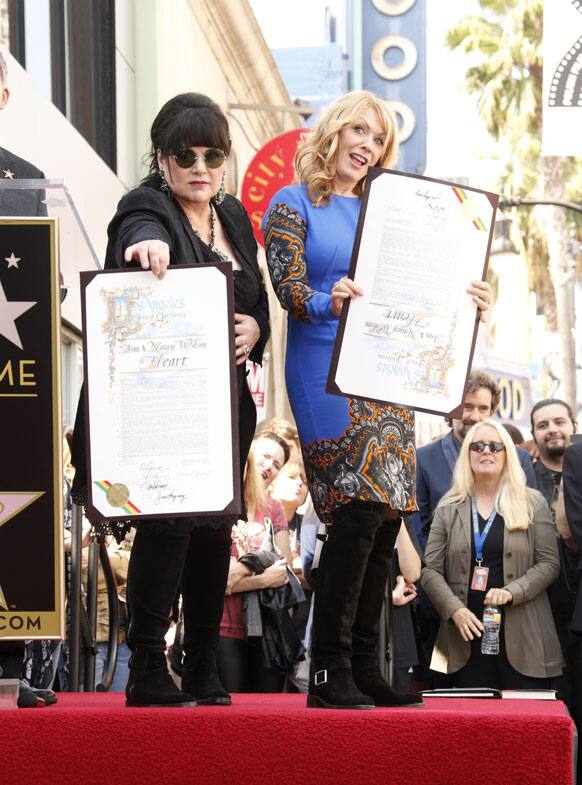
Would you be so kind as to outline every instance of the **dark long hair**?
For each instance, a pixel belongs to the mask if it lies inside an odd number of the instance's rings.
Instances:
[[[209,147],[221,149],[228,155],[231,149],[231,142],[227,118],[218,105],[207,96],[196,93],[182,93],[165,102],[153,122],[150,133],[151,147],[149,154],[149,171],[143,182],[154,185],[159,184],[159,177],[156,151],[160,150],[166,156],[181,149],[189,147]]]

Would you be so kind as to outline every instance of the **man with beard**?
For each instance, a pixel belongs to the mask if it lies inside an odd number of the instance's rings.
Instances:
[[[433,515],[439,501],[451,486],[453,472],[465,435],[474,424],[494,415],[499,401],[499,391],[496,383],[490,376],[480,371],[473,371],[469,377],[461,419],[453,419],[451,431],[443,438],[420,448],[417,452],[417,499],[419,510],[415,515],[415,529],[419,539],[424,546],[429,533]],[[524,448],[517,447],[520,463],[525,474],[528,486],[536,488],[537,484],[528,452]]]
[[[574,702],[572,666],[576,657],[575,647],[580,646],[570,633],[570,625],[575,608],[578,579],[578,560],[577,549],[565,511],[563,488],[564,455],[577,428],[571,408],[566,402],[559,399],[547,399],[536,402],[530,414],[532,435],[540,456],[534,464],[538,487],[549,505],[556,528],[561,566],[560,577],[547,591],[566,664],[566,670],[563,676],[556,680],[555,688],[559,690],[560,696],[572,711]]]
[[[565,452],[570,443],[572,434],[576,432],[576,425],[571,408],[566,402],[558,399],[546,399],[535,403],[530,415],[532,435],[539,453],[539,459],[533,464],[539,490],[543,494],[551,509],[555,510],[562,482],[563,461]]]

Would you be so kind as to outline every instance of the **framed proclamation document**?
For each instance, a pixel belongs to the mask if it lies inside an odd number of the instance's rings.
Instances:
[[[498,198],[495,194],[439,180],[372,168],[368,174],[353,251],[349,275],[363,290],[364,294],[347,302],[342,311],[327,384],[327,392],[404,406],[435,414],[450,415],[461,407],[472,362],[478,326],[477,308],[466,291],[471,281],[485,279]]]
[[[236,365],[234,347],[234,302],[232,269],[227,264],[207,264],[170,267],[161,281],[149,271],[123,270],[82,273],[83,323],[86,344],[85,365],[89,518],[96,516],[104,520],[225,514],[241,514]]]

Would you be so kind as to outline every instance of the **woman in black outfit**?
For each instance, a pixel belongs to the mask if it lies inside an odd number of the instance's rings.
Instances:
[[[230,263],[234,269],[236,362],[238,366],[238,395],[241,478],[256,424],[256,410],[246,383],[245,365],[247,358],[260,363],[269,332],[267,298],[256,256],[257,247],[250,222],[242,204],[224,191],[224,176],[231,147],[227,119],[217,105],[204,95],[186,93],[169,100],[160,110],[151,128],[151,171],[141,185],[127,194],[120,202],[109,228],[105,268],[114,268],[137,263],[161,279],[169,265],[218,262]],[[230,704],[231,698],[218,679],[215,657],[229,566],[233,516],[149,520],[138,524],[128,575],[128,599],[130,615],[128,642],[133,651],[126,694],[128,706],[156,705]],[[182,690],[177,689],[167,671],[165,656],[165,638],[174,597],[182,590],[184,617],[184,654]]]

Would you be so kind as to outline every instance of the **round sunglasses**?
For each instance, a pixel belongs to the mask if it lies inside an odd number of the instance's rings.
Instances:
[[[494,453],[498,453],[504,451],[505,447],[502,442],[492,441],[487,441],[480,440],[469,443],[469,450],[479,453],[483,453],[488,446],[490,452]]]
[[[187,147],[171,154],[179,167],[184,169],[191,168],[200,156],[208,168],[214,169],[218,168],[226,161],[227,157],[226,153],[219,149],[209,149],[203,154],[197,153]]]

